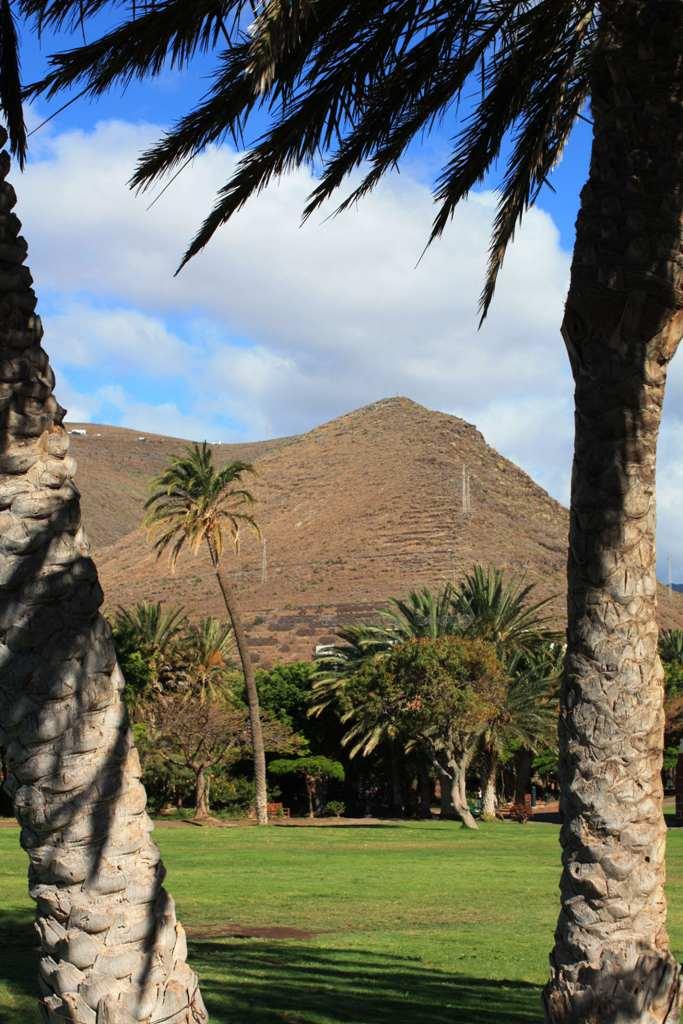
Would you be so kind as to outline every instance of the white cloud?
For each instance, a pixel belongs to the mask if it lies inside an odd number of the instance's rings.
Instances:
[[[300,228],[300,214],[313,182],[307,170],[298,171],[248,205],[175,280],[172,275],[181,254],[234,165],[237,156],[228,147],[210,150],[185,171],[149,213],[145,209],[155,193],[137,198],[125,186],[141,150],[162,131],[156,126],[106,121],[90,132],[39,133],[40,146],[17,187],[38,291],[50,294],[55,313],[46,320],[47,340],[66,374],[97,373],[96,392],[74,397],[81,409],[114,407],[123,421],[144,429],[201,437],[232,429],[249,437],[290,433],[377,398],[400,393],[476,422],[494,446],[518,461],[555,495],[566,501],[571,447],[571,382],[559,328],[570,263],[550,216],[532,209],[509,254],[487,323],[477,332],[477,298],[481,289],[494,202],[490,195],[476,195],[460,209],[447,233],[418,264],[433,212],[429,191],[411,174],[393,177],[354,211],[323,223],[323,214]],[[661,478],[668,478],[661,501],[664,545],[675,550],[683,580],[683,539],[678,541],[673,511],[683,498],[677,450],[664,434]],[[125,378],[132,374],[155,383],[153,399],[132,398]],[[683,376],[673,373],[672,389],[683,395]],[[169,395],[159,394],[159,380],[168,382]],[[176,384],[185,383],[181,400]]]

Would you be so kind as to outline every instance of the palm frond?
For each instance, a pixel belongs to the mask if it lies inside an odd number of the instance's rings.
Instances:
[[[596,7],[592,0],[332,0],[267,0],[254,10],[245,0],[164,0],[148,5],[93,42],[53,56],[49,74],[29,92],[49,96],[78,85],[90,96],[160,73],[165,66],[188,68],[198,54],[211,53],[216,68],[207,95],[141,158],[130,184],[141,189],[228,135],[238,144],[250,114],[259,106],[270,119],[266,131],[247,149],[187,248],[179,269],[205,247],[218,229],[273,180],[301,165],[312,165],[321,175],[303,210],[305,218],[334,195],[351,173],[362,169],[362,179],[337,207],[338,212],[361,199],[401,162],[410,144],[439,123],[447,124],[453,140],[451,155],[436,177],[434,199],[437,208],[427,245],[442,234],[459,203],[492,172],[501,153],[508,151],[492,233],[487,276],[480,302],[482,320],[488,311],[507,248],[523,215],[534,202],[560,155],[588,94],[596,36]],[[42,26],[78,25],[100,12],[106,0],[22,0],[21,10]],[[474,101],[475,79],[481,96]]]
[[[19,49],[19,43],[11,0],[0,0],[0,106],[7,126],[11,149],[23,169],[27,153],[27,138],[23,112]]]

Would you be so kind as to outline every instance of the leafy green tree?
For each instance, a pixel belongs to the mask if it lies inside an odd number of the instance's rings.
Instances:
[[[656,640],[655,509],[656,446],[669,363],[680,343],[682,207],[679,155],[683,144],[683,84],[680,67],[683,8],[679,0],[385,0],[381,3],[326,0],[273,1],[257,9],[248,33],[243,28],[253,13],[243,0],[208,5],[170,0],[133,8],[116,29],[53,58],[52,72],[34,91],[48,96],[76,86],[92,97],[137,78],[188,67],[198,53],[214,52],[217,69],[207,96],[144,156],[133,181],[144,188],[229,134],[240,140],[249,114],[262,107],[272,120],[240,162],[183,258],[189,260],[228,219],[277,175],[310,161],[322,176],[305,209],[308,216],[362,166],[361,178],[339,208],[348,208],[395,168],[412,143],[445,117],[453,119],[454,143],[435,185],[437,208],[430,238],[440,236],[460,202],[505,158],[481,313],[487,311],[507,246],[527,208],[535,201],[590,100],[592,151],[587,185],[583,191],[562,331],[575,381],[576,422],[568,571],[568,650],[560,716],[563,802],[565,814],[563,900],[544,1011],[552,1024],[622,1017],[636,1024],[663,1024],[679,1001],[679,970],[665,939],[664,855],[665,825],[661,812],[662,690]],[[8,2],[3,27],[1,99],[19,156],[24,144],[15,35]],[[21,0],[17,9],[37,17],[39,27],[90,24],[106,0]],[[614,778],[607,788],[596,761]]]
[[[494,647],[485,641],[448,636],[406,640],[395,645],[386,657],[367,661],[350,679],[344,695],[347,703],[343,719],[349,728],[343,741],[351,747],[351,754],[370,754],[386,736],[399,739],[406,750],[420,749],[428,755],[443,787],[447,788],[456,814],[469,829],[477,827],[469,808],[466,792],[466,778],[486,726],[498,712],[505,696],[506,677]]]
[[[281,759],[270,762],[268,769],[271,774],[276,776],[293,775],[300,776],[303,780],[305,785],[308,805],[308,818],[314,818],[318,788],[322,780],[332,780],[343,781],[345,777],[343,765],[339,762],[320,755],[314,755],[292,759]]]
[[[205,442],[201,445],[187,446],[183,454],[172,458],[166,469],[153,481],[150,495],[145,505],[147,511],[146,522],[155,537],[154,547],[159,557],[168,550],[172,568],[185,545],[196,555],[202,546],[206,546],[231,624],[245,679],[253,745],[257,821],[259,825],[267,825],[267,782],[258,693],[253,664],[236,594],[221,566],[227,537],[236,553],[239,549],[240,531],[245,526],[258,533],[258,527],[250,510],[254,503],[252,494],[241,485],[243,476],[253,472],[253,466],[239,461],[230,463],[221,469],[215,467],[211,450]]]

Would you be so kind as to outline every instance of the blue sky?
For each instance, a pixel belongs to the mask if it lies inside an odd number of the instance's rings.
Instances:
[[[49,347],[58,377],[58,398],[79,418],[200,439],[245,439],[297,432],[370,401],[398,393],[476,423],[490,443],[521,465],[562,502],[568,499],[572,435],[571,381],[559,332],[580,189],[587,174],[591,127],[580,121],[557,169],[512,246],[486,326],[477,333],[477,305],[495,202],[493,178],[459,211],[451,228],[416,268],[432,218],[429,185],[448,152],[454,125],[446,123],[425,143],[413,146],[403,168],[354,211],[326,223],[324,213],[300,229],[300,211],[313,182],[308,170],[297,172],[253,201],[176,280],[172,275],[182,252],[238,158],[230,146],[212,149],[189,167],[150,212],[145,209],[156,193],[135,198],[125,186],[139,153],[206,91],[210,64],[203,60],[191,75],[165,71],[157,80],[93,102],[79,100],[31,137],[30,162],[22,180],[14,175]],[[660,574],[671,553],[675,578],[683,579],[683,547],[677,513],[683,499],[683,377],[674,363],[661,448],[660,473]],[[28,82],[45,72],[45,55],[65,40],[25,38],[22,69]],[[60,105],[40,103],[29,115],[33,127]],[[253,139],[264,123],[257,120],[249,127]]]

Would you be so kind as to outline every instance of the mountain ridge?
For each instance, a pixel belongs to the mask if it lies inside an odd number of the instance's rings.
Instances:
[[[311,657],[316,643],[329,642],[339,624],[370,615],[390,598],[422,586],[435,587],[457,579],[475,563],[498,566],[516,578],[535,584],[538,596],[552,598],[549,608],[556,625],[563,624],[568,511],[521,469],[490,447],[476,426],[449,414],[432,411],[399,395],[345,413],[302,434],[268,441],[215,445],[217,463],[238,458],[253,462],[258,473],[250,485],[258,500],[256,513],[266,541],[265,553],[255,539],[246,537],[238,563],[229,559],[245,609],[252,644],[261,663]],[[144,599],[182,603],[194,616],[224,613],[207,558],[183,558],[174,577],[165,561],[157,562],[139,522],[148,479],[187,441],[116,428],[86,425],[87,437],[72,435],[82,493],[86,531],[91,535],[108,608]],[[683,627],[683,596],[660,589],[660,620],[664,627]]]

